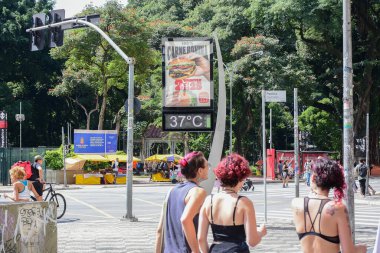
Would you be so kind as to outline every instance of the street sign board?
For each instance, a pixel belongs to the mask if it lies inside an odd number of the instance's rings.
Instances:
[[[116,153],[117,149],[118,137],[117,131],[113,130],[82,130],[74,129],[74,153],[81,154],[112,154]]]
[[[265,93],[265,102],[286,102],[286,91],[284,90],[266,90]]]
[[[20,122],[18,121],[24,121],[25,119],[25,114],[17,114],[15,115],[16,121]]]
[[[0,148],[6,148],[7,146],[7,126],[8,128],[7,119],[7,113],[0,111]]]

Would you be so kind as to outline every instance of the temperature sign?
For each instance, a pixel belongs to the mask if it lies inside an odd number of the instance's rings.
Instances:
[[[212,112],[200,113],[181,113],[164,113],[163,120],[163,127],[164,131],[213,131],[213,121]]]

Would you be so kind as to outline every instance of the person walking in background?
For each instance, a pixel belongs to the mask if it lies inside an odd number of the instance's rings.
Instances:
[[[15,166],[9,171],[12,184],[13,184],[13,196],[8,195],[4,193],[4,198],[7,198],[12,200],[16,202],[27,201],[31,201],[30,197],[30,193],[33,192],[33,194],[38,201],[42,201],[42,196],[38,194],[34,187],[32,182],[28,182],[30,181],[24,179],[26,175],[24,168],[22,167]]]
[[[277,167],[278,167],[278,171],[280,179],[282,179],[283,164],[283,162],[284,161],[280,160]]]
[[[369,183],[368,181],[368,193],[369,191],[371,195],[375,195],[376,193],[376,192]],[[371,164],[368,171],[369,175],[369,176],[373,174],[372,173],[373,164]]]
[[[288,161],[285,161],[283,165],[282,174],[282,176],[283,188],[288,187],[289,175],[289,170]]]
[[[181,171],[187,181],[176,186],[168,193],[166,212],[162,212],[157,232],[156,243],[156,253],[200,253],[196,232],[198,228],[198,221],[199,211],[207,195],[205,190],[198,186],[200,182],[208,178],[208,163],[202,152],[191,152],[184,157],[180,162],[181,167]]]
[[[27,180],[32,181],[32,183],[34,188],[40,197],[41,196],[43,195],[44,186],[45,182],[43,176],[43,170],[42,168],[43,160],[42,156],[38,155],[34,157],[34,162],[31,166],[32,174],[30,178]]]
[[[249,246],[255,247],[266,234],[266,228],[263,224],[258,230],[256,224],[256,218],[254,206],[252,202],[249,198],[237,195],[242,187],[245,180],[251,173],[247,160],[238,154],[231,154],[222,160],[214,170],[216,176],[221,183],[222,189],[219,193],[210,196],[205,200],[200,213],[198,239],[202,253],[206,253],[210,252],[217,253],[227,253],[232,252],[245,253],[249,253]],[[207,240],[209,225],[211,225],[214,241],[210,249]]]
[[[118,175],[119,165],[119,160],[120,159],[116,158],[113,163],[112,165],[112,169],[114,174],[114,179],[113,184],[116,184],[117,179]]]
[[[307,186],[310,186],[310,181],[311,171],[312,161],[309,159],[305,164],[304,166],[306,181]]]
[[[361,159],[359,163],[355,168],[356,173],[357,172],[360,189],[361,195],[363,197],[365,197],[366,187],[366,180],[368,171],[368,167],[365,163],[365,160],[363,159]]]
[[[303,252],[313,253],[328,252],[345,252],[366,253],[366,245],[354,245],[353,243],[347,208],[342,200],[344,196],[345,185],[343,169],[336,162],[323,158],[317,159],[312,167],[311,182],[312,193],[308,196],[304,198],[294,198],[292,202],[292,208],[295,228],[299,238]],[[334,189],[334,199],[332,200],[328,197],[330,189]]]

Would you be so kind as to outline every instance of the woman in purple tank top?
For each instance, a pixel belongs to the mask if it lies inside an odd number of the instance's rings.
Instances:
[[[199,183],[208,178],[208,163],[202,152],[191,152],[184,157],[180,162],[182,175],[186,178],[186,182],[179,184],[170,191],[168,198],[166,213],[162,213],[157,231],[156,246],[156,253],[200,253],[197,239],[198,219],[200,209],[206,197],[206,192],[203,188],[199,187]],[[161,245],[163,228],[164,230],[164,245]],[[165,224],[163,221],[165,216]]]

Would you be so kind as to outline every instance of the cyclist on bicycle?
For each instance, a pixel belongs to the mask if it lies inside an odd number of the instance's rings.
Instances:
[[[31,167],[32,171],[32,176],[28,179],[31,181],[32,181],[34,187],[38,194],[41,196],[43,195],[44,185],[43,173],[42,166],[43,160],[42,156],[38,155],[34,157],[34,162]]]
[[[8,198],[12,200],[17,202],[26,201],[30,201],[30,192],[34,192],[33,193],[35,197],[38,201],[42,201],[42,196],[37,193],[32,183],[27,180],[24,180],[26,174],[24,168],[22,167],[16,166],[11,169],[9,173],[10,173],[11,181],[13,185],[13,196],[8,195],[4,193],[4,198]]]

